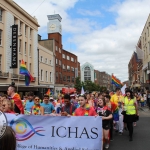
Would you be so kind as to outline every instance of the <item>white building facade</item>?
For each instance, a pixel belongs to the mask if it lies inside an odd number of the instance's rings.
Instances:
[[[94,66],[91,64],[87,62],[81,66],[81,81],[84,82],[86,81],[90,81],[94,82]]]

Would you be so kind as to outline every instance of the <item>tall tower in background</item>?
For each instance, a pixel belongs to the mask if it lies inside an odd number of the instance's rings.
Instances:
[[[62,30],[61,21],[62,19],[60,15],[59,14],[55,14],[53,15],[49,15],[47,16],[49,21],[47,24],[48,39],[51,40],[52,38],[55,42],[54,47],[54,57],[55,63],[54,61],[55,65],[55,75],[54,73],[55,80],[55,84],[61,84],[63,83],[62,68],[62,50],[63,52],[62,47]]]
[[[58,44],[59,42],[59,47],[62,48],[62,28],[61,21],[62,19],[60,15],[58,14],[54,14],[56,15],[48,15],[48,17],[49,23],[48,21],[47,25],[48,39],[53,39],[57,40]]]

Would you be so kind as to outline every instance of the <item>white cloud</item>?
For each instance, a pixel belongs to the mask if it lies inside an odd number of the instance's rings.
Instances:
[[[41,25],[40,32],[43,32],[43,29],[46,30],[46,25],[48,20],[47,15],[55,13],[59,13],[62,17],[63,33],[69,33],[73,35],[67,40],[75,44],[77,48],[74,54],[78,55],[80,63],[82,64],[87,61],[93,64],[95,68],[101,71],[105,71],[109,73],[109,74],[113,73],[119,78],[123,81],[128,79],[128,63],[134,50],[142,31],[149,13],[150,0],[126,0],[122,3],[118,3],[107,10],[118,15],[115,20],[116,24],[112,25],[111,24],[104,28],[100,28],[100,24],[97,22],[92,22],[86,15],[85,18],[77,18],[75,19],[70,17],[66,11],[74,7],[78,0],[63,0],[59,1],[53,0],[46,0],[33,15],[37,18],[40,25]],[[15,0],[18,4],[31,14],[38,7],[42,0],[31,1],[30,0],[30,4],[25,0]],[[82,15],[85,14],[91,16],[94,14],[88,10],[83,9],[79,11]],[[100,11],[96,11],[97,15],[101,15]]]
[[[102,16],[101,12],[97,10],[93,11],[83,9],[79,9],[78,12],[80,14],[84,16]]]

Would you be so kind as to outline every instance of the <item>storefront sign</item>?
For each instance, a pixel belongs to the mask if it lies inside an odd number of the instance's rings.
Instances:
[[[17,68],[18,66],[18,25],[13,25],[12,28],[12,56],[11,60],[12,64],[11,62],[11,68]]]

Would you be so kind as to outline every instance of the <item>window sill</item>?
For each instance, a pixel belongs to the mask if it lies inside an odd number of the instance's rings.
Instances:
[[[3,47],[1,44],[0,47]]]
[[[18,53],[22,55],[22,53],[20,52]]]
[[[3,21],[0,21],[0,23],[4,24]]]

